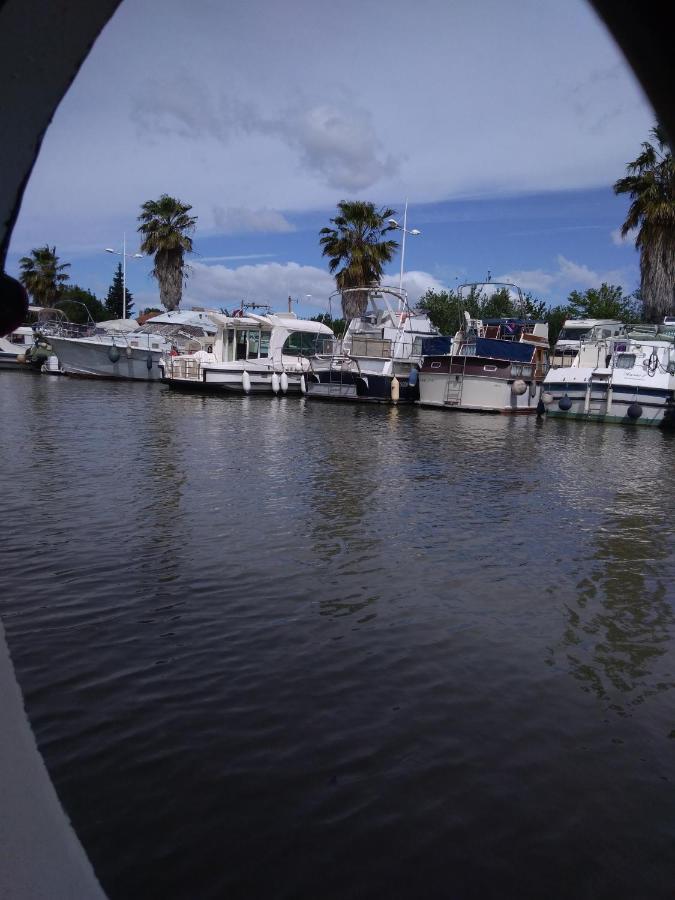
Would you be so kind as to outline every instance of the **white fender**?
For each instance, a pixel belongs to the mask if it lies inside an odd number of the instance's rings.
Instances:
[[[511,390],[513,394],[517,396],[521,396],[527,392],[527,386],[526,382],[521,379],[516,379],[511,386]]]
[[[306,394],[307,390],[306,382],[304,373],[303,375],[302,373],[300,380],[300,388],[302,395]]]
[[[251,387],[251,382],[249,373],[245,370],[242,375],[242,386],[244,393],[249,394]]]
[[[396,376],[394,376],[391,382],[391,398],[392,402],[397,403],[399,399],[400,391],[400,384]]]
[[[286,393],[288,389],[289,384],[288,379],[286,372],[282,372],[280,379],[280,386],[282,393]]]
[[[273,393],[278,394],[280,388],[280,384],[279,377],[275,371],[272,375],[271,384]]]

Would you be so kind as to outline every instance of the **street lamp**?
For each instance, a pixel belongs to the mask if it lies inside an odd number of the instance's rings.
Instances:
[[[126,237],[124,232],[123,237],[123,246],[121,252],[111,248],[105,248],[105,252],[111,253],[122,257],[123,290],[123,319],[126,319],[126,258],[144,258],[143,254],[139,253],[131,254],[126,254]]]
[[[402,242],[400,276],[399,289],[402,290],[402,285],[404,266],[404,261],[406,237],[407,234],[416,236],[422,233],[417,229],[407,230],[407,216],[408,200],[406,199],[404,211],[404,218],[403,225],[400,225],[395,219],[391,218],[388,220],[388,224],[393,228],[402,231],[403,235]]]

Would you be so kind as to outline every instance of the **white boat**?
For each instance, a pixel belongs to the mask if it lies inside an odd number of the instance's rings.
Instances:
[[[551,356],[551,367],[569,366],[578,352],[581,341],[589,336],[591,331],[605,339],[619,335],[623,332],[623,325],[619,320],[603,319],[567,319],[560,331]]]
[[[666,326],[660,333],[657,326],[627,326],[625,335],[603,338],[594,330],[582,343],[571,365],[550,370],[545,379],[543,398],[548,416],[602,422],[667,427],[675,427],[675,328]]]
[[[310,359],[320,352],[327,352],[335,337],[329,327],[317,321],[299,319],[293,312],[262,315],[253,314],[234,316],[211,314],[211,318],[217,326],[217,333],[211,345],[191,354],[165,354],[159,364],[163,380],[172,387],[243,393],[304,393],[306,389],[306,375],[310,367]]]
[[[537,412],[542,383],[549,366],[548,324],[523,317],[517,318],[473,319],[465,310],[463,326],[451,337],[440,337],[425,341],[419,375],[420,404],[458,411],[529,414]],[[459,286],[460,302],[464,289],[474,293],[507,288],[523,304],[522,294],[516,285],[490,282]]]
[[[422,353],[422,340],[438,333],[425,312],[410,309],[405,290],[387,286],[355,288],[333,294],[330,298],[354,293],[364,295],[365,314],[350,321],[343,339],[330,354],[321,355],[311,361],[311,369],[307,383],[308,396],[328,399],[379,402],[414,402],[419,396],[417,381],[418,366]]]
[[[21,326],[5,337],[0,337],[0,369],[7,370],[30,371],[36,369],[31,365],[27,355],[34,345],[35,337],[33,330],[30,326]]]
[[[175,311],[154,316],[141,326],[134,320],[118,320],[114,322],[99,323],[94,327],[56,325],[43,327],[40,332],[51,345],[63,371],[69,375],[115,379],[158,380],[161,376],[158,364],[162,356],[174,347],[184,351],[201,347],[200,339],[212,336],[216,329],[206,310]]]

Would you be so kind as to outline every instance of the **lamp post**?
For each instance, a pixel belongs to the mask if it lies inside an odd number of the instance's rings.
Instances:
[[[142,254],[138,253],[132,254],[126,254],[126,237],[124,232],[123,235],[123,243],[121,252],[111,248],[105,248],[105,251],[122,257],[123,290],[123,319],[126,319],[126,258],[144,258]]]
[[[399,290],[402,290],[402,284],[404,268],[404,261],[406,237],[407,234],[414,236],[416,236],[422,233],[417,229],[407,230],[407,216],[408,200],[406,199],[404,211],[404,218],[403,225],[400,225],[395,219],[391,218],[388,220],[388,224],[395,229],[402,231],[403,235],[402,241],[401,258],[400,275]]]

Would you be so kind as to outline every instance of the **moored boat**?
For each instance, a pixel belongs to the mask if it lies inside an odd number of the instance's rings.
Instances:
[[[331,298],[352,294],[358,295],[363,307],[363,314],[351,319],[343,339],[332,352],[311,360],[311,368],[307,382],[308,396],[328,399],[379,402],[413,402],[418,399],[417,372],[422,350],[422,340],[438,333],[425,313],[409,308],[406,291],[388,286],[349,289],[333,294]]]
[[[549,365],[548,323],[523,318],[510,317],[490,319],[474,319],[465,311],[463,324],[453,337],[432,338],[423,342],[423,355],[419,375],[420,404],[458,411],[529,414],[537,412],[543,380]],[[521,290],[514,285],[489,282],[460,286],[459,297],[465,288],[478,295],[483,290],[509,289],[524,306]]]
[[[578,353],[570,365],[551,370],[545,378],[543,399],[549,417],[661,427],[675,427],[675,335],[665,328],[660,333],[658,326],[626,326],[626,334],[606,339],[593,332],[581,343]]]
[[[161,373],[158,365],[163,353],[167,353],[173,347],[183,351],[196,350],[201,346],[200,339],[207,338],[215,333],[215,327],[206,310],[176,310],[155,316],[139,327],[135,320],[121,320],[109,323],[99,323],[95,326],[65,326],[43,327],[40,332],[51,345],[63,371],[69,375],[99,378],[135,380],[159,380]]]
[[[208,346],[190,354],[165,353],[159,364],[163,381],[175,389],[192,389],[239,393],[294,394],[304,393],[306,389],[306,376],[310,368],[310,359],[320,353],[328,353],[335,337],[330,328],[321,322],[301,319],[291,312],[262,315],[250,314],[229,316],[212,313],[211,318],[217,327],[215,338]]]

